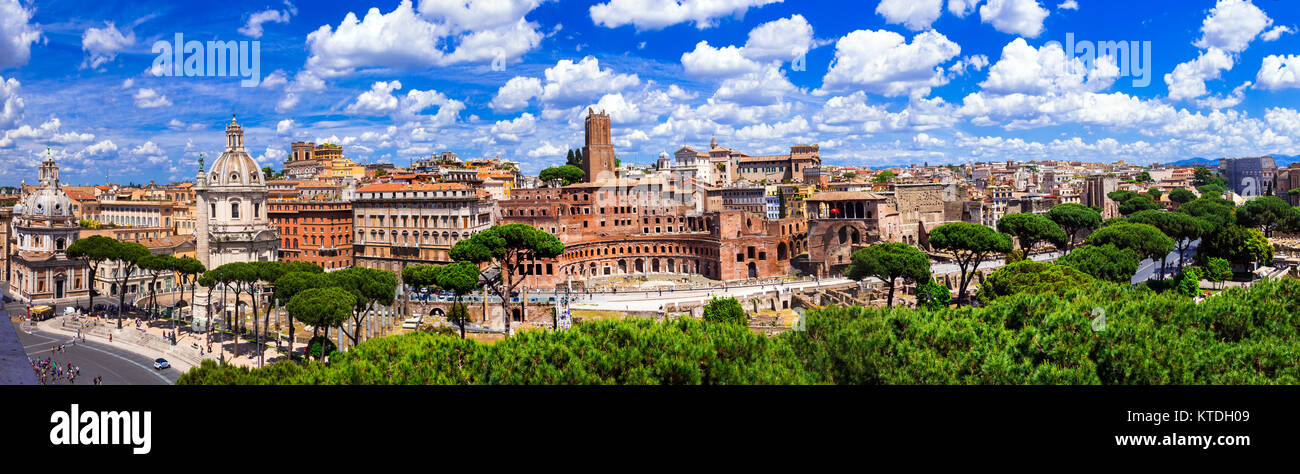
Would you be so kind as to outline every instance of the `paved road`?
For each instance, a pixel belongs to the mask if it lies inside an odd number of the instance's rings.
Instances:
[[[1158,279],[1161,262],[1156,260],[1146,259],[1139,263],[1139,268],[1132,279],[1131,283],[1135,285],[1139,284],[1154,278]],[[1178,264],[1180,257],[1178,250],[1175,250],[1166,256],[1167,264],[1166,271],[1170,273],[1170,276],[1177,272]],[[1190,261],[1196,254],[1201,240],[1193,241],[1185,253],[1180,256],[1184,261]]]
[[[107,385],[153,385],[174,384],[181,374],[175,369],[166,369],[159,371],[152,368],[153,359],[114,347],[110,344],[88,341],[84,343],[79,342],[74,346],[65,344],[65,352],[51,353],[51,346],[60,343],[67,343],[69,337],[34,329],[30,335],[24,330],[17,331],[19,339],[28,355],[33,359],[42,359],[48,357],[60,364],[70,363],[81,368],[81,376],[77,378],[75,385],[90,385],[92,378],[98,375],[103,377],[103,383]],[[66,380],[58,382],[66,385]]]

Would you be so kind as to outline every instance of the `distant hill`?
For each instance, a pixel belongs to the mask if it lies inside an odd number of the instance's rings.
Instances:
[[[1168,166],[1205,166],[1212,167],[1218,165],[1219,159],[1213,159],[1196,157],[1172,162],[1165,164]],[[1278,167],[1284,167],[1296,162],[1300,162],[1300,156],[1274,155],[1266,155],[1273,156],[1275,162]]]

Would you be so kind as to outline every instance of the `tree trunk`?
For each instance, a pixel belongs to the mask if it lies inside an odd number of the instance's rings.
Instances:
[[[889,291],[887,301],[887,308],[892,308],[892,303],[894,295],[895,284],[895,280],[891,279],[889,283]]]
[[[511,333],[512,315],[510,311],[510,294],[512,290],[512,275],[507,269],[507,265],[503,264],[501,269],[502,285],[502,290],[500,295],[502,299],[503,314],[505,335],[508,337]]]
[[[253,318],[255,338],[255,346],[257,363],[258,363],[257,367],[261,368],[262,356],[264,349],[261,343],[259,321],[259,316],[258,312],[259,306],[257,300],[257,295],[250,291],[250,295],[252,299]]]
[[[468,314],[467,308],[464,308],[463,305],[461,307],[464,312],[459,320],[461,338],[464,339],[466,338],[466,325],[469,319]],[[455,304],[460,305],[461,298],[458,294],[456,298],[457,303]],[[455,310],[455,306],[453,306],[453,310]]]
[[[243,292],[238,290],[234,292],[235,296],[235,311],[233,315],[233,320],[230,326],[235,327],[233,332],[234,344],[234,357],[237,358],[241,354],[239,329],[242,329],[243,325],[242,320],[242,315],[239,303],[240,303],[240,294]]]
[[[126,287],[125,285],[127,278],[129,275],[129,268],[125,273],[119,284],[119,304],[117,310],[117,329],[122,329],[122,312],[125,302]]]
[[[957,303],[959,307],[966,298],[966,293],[968,280],[967,279],[968,274],[965,266],[959,265],[960,272],[959,277],[959,293]]]
[[[293,319],[292,314],[286,311],[287,318],[288,322],[288,333],[289,337],[288,344],[288,351],[289,359],[292,360],[292,354],[294,342],[294,330]]]

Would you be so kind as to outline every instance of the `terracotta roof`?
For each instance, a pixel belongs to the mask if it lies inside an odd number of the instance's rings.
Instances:
[[[66,189],[65,187],[64,192],[70,199],[78,201],[94,201],[95,197],[92,193],[84,191],[72,189]]]
[[[133,241],[151,249],[160,248],[173,248],[190,242],[194,242],[195,238],[193,235],[176,235],[174,236],[167,236],[159,238],[151,238],[141,239]]]
[[[462,183],[379,183],[361,187],[357,191],[358,193],[373,192],[389,192],[412,191],[435,191],[459,189],[470,189],[470,187]]]

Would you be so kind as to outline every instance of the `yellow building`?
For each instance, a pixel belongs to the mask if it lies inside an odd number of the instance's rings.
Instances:
[[[325,179],[340,179],[350,177],[360,179],[365,178],[365,167],[348,158],[340,157],[330,160],[326,173]]]
[[[491,167],[479,167],[477,170],[477,178],[485,183],[500,183],[501,192],[503,197],[500,199],[511,199],[512,192],[517,178],[517,174],[514,170]]]

